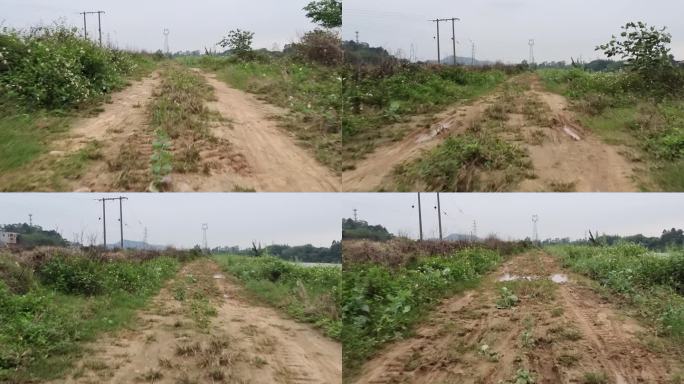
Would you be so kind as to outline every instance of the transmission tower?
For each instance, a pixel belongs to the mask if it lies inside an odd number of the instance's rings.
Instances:
[[[29,214],[29,226],[32,227],[33,227],[32,222],[32,218],[33,214]]]
[[[530,39],[528,43],[530,48],[529,59],[529,64],[532,65],[535,63],[534,49],[535,41],[534,39]]]
[[[354,215],[354,221],[357,222],[358,222],[358,211],[357,209],[353,209]]]
[[[471,66],[474,66],[475,64],[475,58],[476,48],[475,43],[471,40],[470,39],[471,45]]]
[[[206,224],[202,224],[203,238],[203,245],[205,250],[208,250],[208,243],[207,236],[208,224],[204,223]]]
[[[355,32],[356,38],[356,44],[359,44],[360,40],[359,39],[359,31],[357,31]]]
[[[538,215],[534,215],[532,216],[533,228],[533,238],[535,243],[539,243],[538,226],[539,217]]]
[[[164,50],[167,55],[170,54],[169,40],[170,30],[167,28],[166,27],[163,31],[164,37]]]
[[[474,242],[477,240],[477,222],[475,221],[473,221],[472,233],[472,237],[471,241]]]

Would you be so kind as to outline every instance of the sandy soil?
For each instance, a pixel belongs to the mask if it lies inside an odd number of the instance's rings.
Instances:
[[[567,189],[579,192],[629,192],[638,190],[633,179],[633,165],[619,153],[621,148],[603,143],[587,129],[578,125],[568,107],[565,97],[544,91],[538,79],[533,76],[521,76],[510,80],[526,82],[531,89],[524,96],[538,98],[547,105],[553,117],[553,127],[541,128],[526,120],[522,115],[510,114],[506,126],[510,131],[510,135],[501,135],[512,141],[516,141],[513,131],[527,137],[533,131],[543,131],[546,138],[541,144],[531,145],[524,141],[519,144],[527,149],[534,169],[535,179],[525,180],[512,190],[519,192],[541,192]],[[356,165],[355,169],[343,173],[343,190],[352,192],[393,190],[391,174],[395,166],[416,158],[424,151],[435,147],[450,135],[457,135],[464,132],[474,121],[482,119],[486,108],[496,102],[502,92],[498,91],[470,105],[455,107],[437,117],[439,121],[427,132],[423,129],[417,129],[400,141],[378,149]]]
[[[321,335],[309,326],[289,320],[272,309],[255,305],[244,298],[240,287],[228,276],[223,274],[213,262],[199,261],[186,266],[177,278],[202,274],[214,280],[218,290],[216,310],[217,314],[206,331],[197,328],[181,309],[180,302],[173,298],[169,288],[163,289],[150,306],[139,314],[137,324],[131,329],[101,339],[89,347],[91,352],[81,361],[67,379],[53,382],[74,384],[151,382],[158,383],[284,383],[341,383],[341,346]]]
[[[553,118],[553,127],[544,129],[547,138],[542,145],[526,145],[535,169],[537,179],[524,181],[520,186],[519,191],[527,192],[548,191],[552,184],[572,184],[575,192],[634,192],[639,191],[633,180],[634,166],[620,154],[620,148],[604,143],[587,129],[577,123],[568,108],[568,101],[562,96],[544,91],[539,81],[535,77],[530,94],[540,99],[550,108]],[[530,125],[523,125],[522,130],[530,131],[537,128]]]
[[[548,283],[552,287],[541,291],[531,289],[524,291],[517,306],[507,309],[497,309],[496,302],[500,295],[497,281],[506,274],[547,278],[561,271],[553,258],[539,251],[519,256],[507,262],[496,272],[487,277],[480,288],[444,301],[417,330],[415,337],[390,345],[365,364],[355,383],[512,383],[518,369],[528,369],[539,384],[584,383],[586,373],[604,373],[609,383],[625,384],[648,383],[669,383],[670,377],[684,364],[666,353],[657,354],[648,349],[642,341],[647,331],[635,321],[623,315],[588,287],[581,277],[569,274],[567,282],[560,284]],[[527,330],[532,341],[525,345],[522,338]]]
[[[210,108],[219,112],[228,122],[214,127],[212,132],[216,137],[227,140],[231,143],[236,152],[243,154],[246,162],[249,166],[250,173],[242,175],[226,175],[224,176],[244,188],[251,188],[257,191],[282,192],[331,192],[340,190],[340,178],[331,170],[321,164],[304,149],[298,146],[293,138],[279,128],[276,120],[278,115],[284,115],[286,111],[262,102],[252,95],[230,87],[212,75],[205,74],[206,81],[215,89],[216,102],[210,103]],[[206,191],[220,190],[224,175],[213,175],[215,176],[200,189]]]

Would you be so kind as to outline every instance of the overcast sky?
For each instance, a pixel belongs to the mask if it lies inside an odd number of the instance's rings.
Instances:
[[[678,0],[551,0],[419,0],[344,0],[344,22],[343,35],[345,39],[354,39],[355,30],[360,32],[360,39],[374,46],[384,46],[394,54],[400,48],[408,59],[412,43],[419,59],[436,59],[436,24],[427,20],[457,17],[462,19],[456,24],[457,55],[471,57],[471,39],[476,45],[476,55],[477,59],[500,60],[517,63],[529,57],[528,39],[536,39],[535,54],[537,62],[565,60],[570,63],[570,57],[582,57],[587,61],[597,58],[596,46],[608,41],[612,34],[617,34],[626,22],[640,20],[658,26],[668,26],[673,36],[673,54],[680,59],[684,59],[684,25],[681,21],[684,10],[684,1]],[[452,54],[451,22],[441,25],[442,57]]]
[[[230,245],[250,246],[252,239],[267,244],[275,243],[280,244],[301,245],[309,243],[320,246],[329,246],[334,240],[339,241],[341,237],[341,220],[342,214],[340,197],[333,194],[267,194],[207,194],[194,193],[190,194],[122,194],[130,199],[123,202],[125,239],[143,241],[144,228],[148,228],[148,243],[158,245],[171,245],[179,247],[191,247],[202,243],[201,224],[209,224],[208,241],[210,247]],[[120,195],[96,194],[0,194],[0,224],[23,223],[29,221],[29,214],[33,214],[33,223],[49,230],[57,229],[67,240],[73,240],[73,233],[98,234],[98,242],[102,242],[102,204],[94,200],[103,196],[116,197]],[[116,242],[120,239],[118,202],[108,202],[106,206],[108,243]]]
[[[493,233],[502,239],[522,239],[532,236],[532,215],[539,215],[538,225],[540,238],[584,238],[586,230],[609,234],[631,235],[640,233],[658,237],[664,229],[684,228],[684,194],[543,194],[441,194],[441,205],[443,213],[443,231],[445,235],[453,233],[470,234],[474,221],[477,221],[477,233],[481,238]],[[417,195],[413,193],[405,194],[377,194],[346,194],[343,199],[344,213],[346,218],[352,217],[354,208],[358,209],[359,218],[374,224],[382,224],[395,234],[405,234],[418,238],[418,210],[411,207],[417,204]],[[435,194],[421,194],[425,237],[438,237],[438,227]]]
[[[305,32],[314,28],[305,16],[304,8],[308,0],[144,0],[0,0],[0,22],[4,21],[4,26],[24,28],[41,23],[48,24],[62,18],[70,25],[77,26],[82,29],[83,21],[79,12],[101,10],[107,12],[103,17],[103,39],[107,40],[107,35],[122,48],[153,50],[164,49],[163,28],[170,28],[170,47],[171,51],[188,50],[203,50],[214,46],[229,30],[239,28],[255,32],[254,47],[271,49],[276,43],[281,50],[285,44],[295,41]],[[88,22],[89,37],[95,37],[97,30],[97,15],[89,15]]]

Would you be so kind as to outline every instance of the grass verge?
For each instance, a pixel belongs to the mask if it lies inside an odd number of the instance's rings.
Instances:
[[[53,257],[37,266],[29,267],[22,261],[7,255],[0,255],[0,350],[0,382],[26,383],[60,378],[83,353],[83,343],[94,340],[101,333],[122,328],[131,322],[137,309],[143,307],[153,295],[157,293],[165,281],[175,274],[180,264],[178,258],[162,257],[146,260],[98,260],[81,256],[70,256],[66,255]]]
[[[222,268],[242,281],[247,291],[256,298],[285,311],[299,321],[313,324],[324,331],[329,337],[339,340],[342,324],[339,306],[340,299],[339,288],[341,277],[340,268],[323,266],[307,267],[272,257],[251,257],[227,255],[221,255],[214,257]]]
[[[342,333],[343,349],[343,364],[345,377],[353,376],[362,364],[384,343],[410,335],[414,325],[420,321],[441,299],[475,286],[483,275],[501,262],[502,258],[497,252],[478,248],[473,248],[454,252],[445,256],[429,257],[419,259],[405,266],[390,267],[378,264],[345,264],[342,282],[342,303],[344,322]]]
[[[552,246],[547,249],[554,255],[559,257],[565,267],[596,280],[611,295],[620,303],[624,305],[638,318],[653,327],[655,336],[665,336],[680,346],[684,338],[684,266],[684,252],[678,249],[665,254],[653,253],[638,245],[626,243],[615,246],[605,247],[577,246]]]

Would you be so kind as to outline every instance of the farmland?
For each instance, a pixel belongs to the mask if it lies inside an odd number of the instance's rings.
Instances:
[[[364,383],[500,382],[523,383],[635,383],[640,382],[675,383],[680,381],[684,372],[684,356],[681,347],[682,296],[680,290],[681,250],[674,250],[666,255],[655,255],[637,245],[623,244],[603,247],[577,245],[555,246],[545,249],[511,248],[510,252],[481,249],[445,251],[440,255],[430,256],[431,252],[412,252],[389,263],[382,256],[357,271],[352,264],[349,276],[343,277],[345,327],[350,333],[367,332],[366,345],[351,342],[344,355],[345,382]],[[363,250],[384,249],[389,245],[353,247],[354,260],[364,260]],[[423,296],[433,286],[438,287],[437,292]]]
[[[87,383],[92,381],[121,382],[268,382],[284,377],[334,383],[341,379],[341,347],[334,339],[340,328],[336,299],[335,274],[339,282],[339,269],[324,267],[307,268],[267,257],[217,256],[213,259],[194,251],[102,253],[54,248],[29,251],[13,255],[3,254],[0,266],[0,298],[2,302],[0,337],[3,346],[0,358],[0,380],[16,383],[41,382]]]

